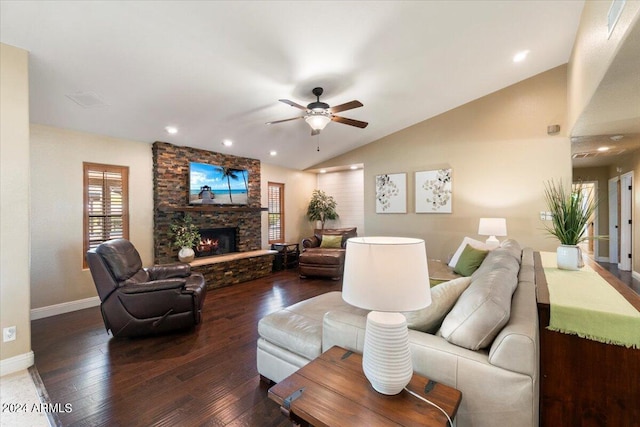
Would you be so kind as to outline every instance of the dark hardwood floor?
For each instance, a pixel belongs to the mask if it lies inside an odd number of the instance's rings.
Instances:
[[[631,271],[625,271],[619,270],[618,265],[614,263],[598,262],[598,264],[618,278],[624,283],[632,289],[635,293],[640,295],[640,281],[634,278]]]
[[[294,270],[273,273],[269,277],[208,292],[204,306],[203,321],[195,330],[165,336],[137,339],[113,339],[105,330],[98,307],[32,321],[32,344],[37,368],[52,404],[71,404],[72,412],[61,411],[53,416],[54,424],[66,426],[287,426],[292,425],[280,412],[278,406],[267,397],[268,386],[260,381],[256,368],[257,323],[265,315],[304,299],[333,290],[341,290],[341,282],[318,279],[300,279]]]

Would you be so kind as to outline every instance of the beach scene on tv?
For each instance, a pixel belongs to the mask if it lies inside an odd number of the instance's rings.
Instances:
[[[189,176],[189,204],[198,205],[209,204],[214,205],[218,204],[227,205],[246,205],[248,202],[248,171],[241,169],[231,168],[201,163],[191,162]]]

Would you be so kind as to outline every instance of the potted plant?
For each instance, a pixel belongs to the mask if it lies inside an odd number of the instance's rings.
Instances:
[[[337,204],[333,196],[327,195],[324,191],[316,189],[312,192],[312,197],[309,203],[307,211],[307,216],[310,221],[320,221],[322,230],[324,229],[325,221],[328,220],[336,220],[339,216],[336,211]]]
[[[178,255],[179,260],[182,262],[191,262],[196,257],[193,248],[201,239],[197,226],[193,224],[191,216],[187,214],[180,221],[172,223],[170,227],[169,237],[173,239],[174,246],[180,248]]]
[[[551,225],[545,225],[546,231],[560,241],[561,245],[557,250],[557,261],[559,269],[577,270],[583,266],[582,254],[578,244],[588,239],[584,232],[586,227],[596,208],[597,202],[594,195],[580,184],[574,185],[568,192],[561,180],[558,184],[550,180],[545,186],[545,197],[548,208],[552,215]]]

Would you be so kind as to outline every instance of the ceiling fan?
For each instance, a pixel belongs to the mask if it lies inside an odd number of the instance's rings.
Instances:
[[[292,101],[285,99],[280,99],[279,101],[302,110],[306,113],[302,116],[277,121],[267,122],[268,125],[280,123],[300,119],[305,119],[312,129],[311,135],[317,135],[330,121],[334,121],[344,124],[361,128],[365,128],[369,123],[357,120],[334,115],[335,113],[352,109],[362,107],[362,103],[356,100],[345,103],[337,106],[331,107],[326,103],[320,101],[319,99],[323,92],[323,88],[317,87],[311,91],[316,97],[316,101],[309,104],[305,107]]]

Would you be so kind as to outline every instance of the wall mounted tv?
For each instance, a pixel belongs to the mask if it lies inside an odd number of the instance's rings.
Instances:
[[[248,204],[248,192],[249,174],[248,170],[194,162],[190,162],[189,179],[189,204],[194,205],[244,205]]]

